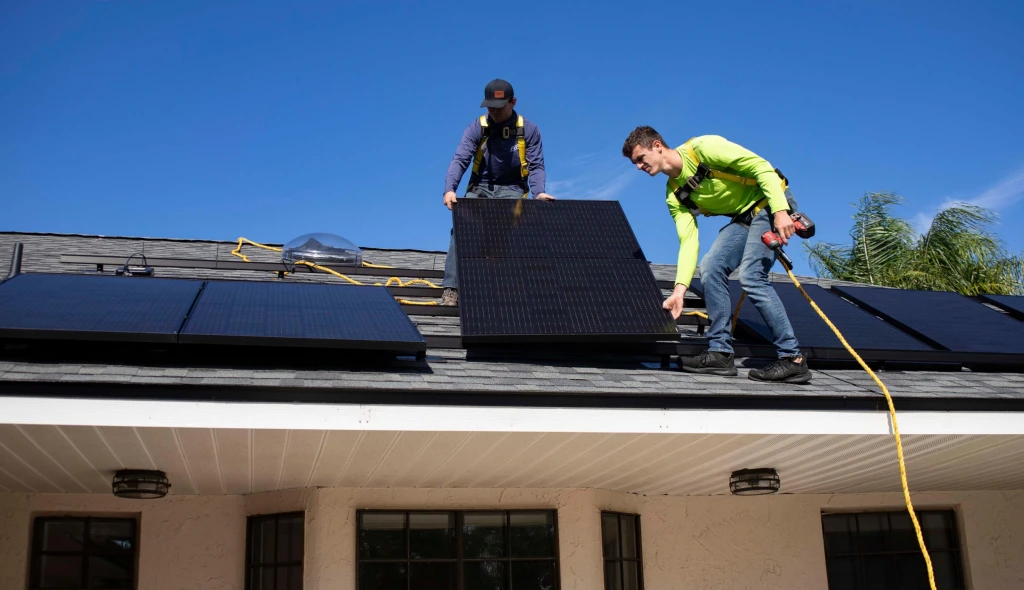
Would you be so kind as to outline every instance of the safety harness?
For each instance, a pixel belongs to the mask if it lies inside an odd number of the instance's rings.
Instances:
[[[472,191],[478,183],[479,171],[483,157],[485,144],[492,133],[498,130],[489,126],[486,115],[480,117],[481,133],[481,138],[474,157],[472,171],[467,190]],[[526,156],[525,136],[524,117],[518,116],[515,129],[517,139],[521,176],[524,181],[528,178],[529,172]],[[511,137],[512,129],[508,124],[500,127],[503,140]]]
[[[723,215],[708,212],[695,203],[691,196],[691,192],[696,191],[705,178],[715,178],[736,183],[745,186],[757,186],[757,179],[741,176],[710,168],[700,160],[691,144],[694,138],[690,138],[683,146],[684,151],[697,166],[695,173],[686,180],[684,184],[680,186],[674,177],[668,181],[677,200],[695,216],[700,215],[708,216]],[[769,204],[766,196],[744,212],[733,215],[733,221],[745,225],[749,225],[752,219]],[[783,191],[788,188],[788,180],[779,169],[775,167],[775,171],[781,179]]]

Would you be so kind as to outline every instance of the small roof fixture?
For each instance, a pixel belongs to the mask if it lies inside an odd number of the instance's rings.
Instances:
[[[329,233],[310,233],[298,237],[285,244],[282,249],[282,262],[293,265],[296,261],[303,260],[325,266],[362,266],[362,253],[361,249],[345,238]]]
[[[744,469],[733,472],[730,478],[729,485],[731,493],[738,495],[762,495],[776,493],[780,488],[780,479],[775,469],[771,468],[756,468],[754,469]]]
[[[164,472],[155,470],[121,470],[114,475],[112,483],[112,491],[115,496],[126,498],[150,499],[163,497],[169,492],[170,484]]]

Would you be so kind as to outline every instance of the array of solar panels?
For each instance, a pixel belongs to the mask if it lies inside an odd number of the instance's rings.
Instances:
[[[152,278],[128,278],[105,275],[20,274],[0,285],[0,338],[27,339],[303,347],[373,350],[398,353],[414,353],[426,350],[425,339],[385,287],[305,283],[216,281]]]

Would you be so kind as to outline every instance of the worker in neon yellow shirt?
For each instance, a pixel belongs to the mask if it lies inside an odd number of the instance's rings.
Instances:
[[[680,358],[680,367],[687,372],[732,376],[737,374],[731,342],[731,303],[727,277],[737,268],[740,284],[771,330],[779,359],[766,367],[749,371],[749,378],[760,381],[802,383],[810,381],[811,376],[783,305],[769,281],[769,272],[776,260],[776,253],[761,242],[761,235],[774,227],[785,245],[796,230],[789,213],[796,210],[796,203],[783,177],[763,158],[741,146],[715,135],[700,136],[674,149],[669,147],[659,133],[649,126],[636,127],[624,142],[622,153],[640,170],[654,176],[662,174],[668,175],[666,201],[679,237],[680,245],[674,291],[663,303],[676,319],[682,313],[684,295],[693,277],[699,252],[696,215],[720,215],[730,218],[700,263],[701,282],[709,318],[708,349],[698,356]]]

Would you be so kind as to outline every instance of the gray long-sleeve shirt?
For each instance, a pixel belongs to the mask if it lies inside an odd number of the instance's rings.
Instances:
[[[515,129],[518,115],[514,112],[509,120],[502,124],[496,124],[488,119],[488,123],[491,133],[485,145],[479,173],[479,182],[503,186],[523,186]],[[456,190],[468,168],[470,168],[479,142],[482,136],[482,128],[478,117],[466,129],[448,169],[445,181],[445,192]],[[545,191],[546,180],[542,142],[540,131],[536,125],[524,117],[524,126],[529,188],[534,197]],[[512,127],[508,139],[503,139],[501,129],[504,125]]]

